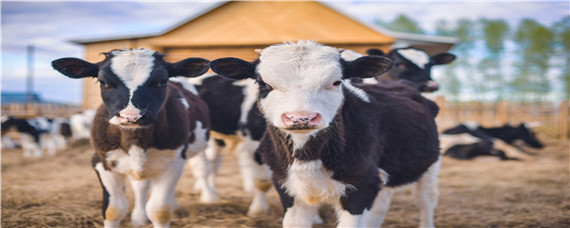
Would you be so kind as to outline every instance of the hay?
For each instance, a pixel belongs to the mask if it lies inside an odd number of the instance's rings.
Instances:
[[[538,153],[537,159],[530,161],[500,161],[485,159],[462,161],[444,158],[440,178],[440,200],[435,215],[435,224],[440,227],[570,227],[570,216],[568,142],[547,141],[547,147]],[[101,206],[101,190],[95,174],[90,165],[92,150],[86,145],[80,145],[54,155],[41,158],[23,159],[20,150],[2,150],[2,227],[102,227]],[[245,216],[251,197],[242,190],[235,155],[229,154],[225,159],[217,184],[221,198],[219,202],[211,204],[199,204],[199,195],[192,190],[194,180],[190,171],[186,169],[175,192],[179,207],[175,212],[171,227],[280,227],[283,211],[277,195],[274,190],[270,191],[269,197],[270,211],[268,215],[256,218],[249,218]],[[397,192],[383,227],[416,227],[419,222],[418,211],[414,203],[414,199],[408,190]],[[330,207],[324,207],[319,211],[326,223],[314,227],[330,227],[336,224],[334,213]],[[126,187],[131,204],[133,199],[130,187]],[[130,226],[128,217],[121,224],[126,227]]]

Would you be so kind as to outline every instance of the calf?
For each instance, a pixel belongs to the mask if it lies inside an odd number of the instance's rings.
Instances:
[[[406,80],[412,83],[412,85],[422,92],[432,92],[439,89],[438,83],[435,82],[431,77],[431,66],[438,65],[447,64],[451,62],[455,59],[455,55],[448,53],[440,53],[430,57],[425,51],[411,47],[406,47],[404,48],[397,48],[392,50],[386,54],[378,49],[369,49],[366,54],[373,55],[384,56],[394,60],[394,66],[385,74],[377,78],[381,81],[392,80]]]
[[[372,226],[379,227],[389,206],[392,188],[417,182],[422,226],[433,226],[433,211],[437,201],[437,176],[439,168],[439,151],[436,127],[432,115],[423,103],[424,99],[415,89],[404,84],[353,85],[343,82],[342,78],[369,78],[379,75],[390,68],[391,60],[377,56],[365,56],[349,62],[342,60],[337,49],[309,41],[272,45],[262,51],[258,60],[253,63],[234,58],[224,58],[213,61],[209,66],[220,76],[236,80],[251,78],[257,81],[259,88],[258,104],[267,124],[267,129],[261,140],[258,150],[264,162],[271,168],[274,185],[280,197],[285,211],[283,227],[311,227],[318,206],[323,203],[331,203],[337,211],[339,227]]]
[[[242,177],[243,187],[246,192],[253,192],[254,198],[250,206],[247,214],[250,216],[256,216],[264,213],[268,211],[268,207],[265,194],[271,188],[271,184],[268,171],[259,163],[254,160],[254,153],[258,146],[260,138],[265,130],[265,122],[263,118],[259,113],[256,103],[258,90],[254,80],[233,81],[222,78],[214,74],[209,74],[201,77],[188,79],[194,84],[200,96],[208,105],[212,122],[212,132],[208,147],[206,151],[206,156],[211,160],[214,165],[214,172],[211,173],[210,182],[214,183],[215,176],[222,160],[221,151],[224,147],[237,152],[240,171]]]
[[[52,118],[39,117],[28,119],[17,118],[9,116],[4,116],[2,119],[2,137],[11,129],[16,130],[19,134],[20,145],[22,146],[24,157],[38,157],[42,156],[44,150],[50,155],[54,155],[59,150],[64,150],[67,144],[66,139],[70,137],[69,124],[67,119],[62,118],[50,119]]]
[[[53,61],[52,66],[61,73],[71,78],[97,77],[100,86],[103,103],[97,110],[91,130],[91,143],[96,152],[93,158],[92,163],[103,188],[103,215],[105,227],[119,227],[121,221],[127,213],[129,206],[124,190],[125,186],[125,177],[129,179],[135,194],[135,203],[131,218],[132,225],[143,225],[147,223],[147,216],[155,227],[168,227],[175,207],[175,187],[182,173],[186,159],[192,158],[206,160],[202,152],[207,143],[210,124],[207,106],[200,98],[183,88],[181,84],[169,82],[169,77],[177,76],[194,77],[205,73],[209,68],[207,59],[190,58],[174,63],[166,62],[159,53],[146,49],[122,49],[105,53],[105,59],[98,63],[91,63],[75,58],[64,58]],[[203,185],[202,194],[214,194],[208,183]],[[207,173],[198,174],[199,181],[205,181]],[[146,203],[147,191],[150,186],[150,198]]]
[[[449,129],[443,131],[442,136],[448,138],[448,146],[441,148],[445,155],[461,159],[469,159],[481,155],[486,155],[497,156],[503,160],[512,159],[528,159],[532,157],[509,145],[519,140],[524,142],[527,146],[535,148],[542,148],[543,144],[539,141],[531,130],[527,128],[524,124],[520,124],[517,128],[507,124],[501,127],[487,128],[483,127],[475,123],[470,122],[466,122]],[[462,140],[457,140],[460,135],[467,134],[476,139],[466,143]]]

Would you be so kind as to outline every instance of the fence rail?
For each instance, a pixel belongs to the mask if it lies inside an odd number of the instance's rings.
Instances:
[[[568,139],[569,123],[568,101],[564,101],[559,103],[517,103],[504,101],[496,103],[470,102],[468,103],[452,103],[448,102],[442,97],[437,97],[436,102],[440,108],[440,112],[437,118],[438,125],[441,130],[454,126],[459,123],[467,121],[473,121],[485,126],[499,126],[506,123],[515,124],[523,123],[540,125],[541,130],[554,137],[561,139]]]
[[[23,118],[30,118],[40,116],[53,118],[58,117],[68,117],[73,114],[78,113],[82,111],[81,107],[77,105],[49,104],[36,103],[14,103],[7,105],[2,105],[1,110],[3,115],[8,115]]]

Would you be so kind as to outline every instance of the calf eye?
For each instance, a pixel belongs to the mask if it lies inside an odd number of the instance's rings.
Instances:
[[[114,87],[108,84],[102,80],[98,80],[98,84],[99,83],[101,88],[105,89],[114,88]]]
[[[333,87],[339,87],[337,86],[341,85],[341,80],[336,80],[338,81],[333,82],[332,86],[333,84]]]

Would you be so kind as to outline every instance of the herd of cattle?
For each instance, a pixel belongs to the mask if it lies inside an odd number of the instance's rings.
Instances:
[[[386,53],[376,49],[369,50],[366,55],[323,45],[308,40],[273,45],[259,51],[259,58],[252,62],[230,57],[210,61],[199,58],[188,58],[175,63],[166,62],[161,54],[147,49],[110,50],[101,63],[91,63],[75,58],[63,58],[51,62],[54,69],[71,78],[96,77],[100,84],[103,103],[97,110],[90,110],[67,119],[20,119],[2,116],[2,135],[14,128],[19,132],[24,156],[40,156],[44,149],[49,155],[65,147],[66,139],[89,138],[94,149],[93,165],[103,188],[102,211],[105,227],[118,227],[128,211],[129,205],[124,189],[126,178],[133,187],[135,199],[131,220],[131,225],[144,225],[150,221],[156,227],[168,227],[176,206],[174,189],[187,162],[196,178],[195,188],[201,192],[201,202],[217,201],[215,179],[222,160],[221,152],[224,148],[236,152],[245,191],[254,193],[248,216],[256,216],[268,212],[266,193],[273,185],[279,195],[285,212],[283,220],[283,227],[309,227],[322,221],[317,212],[320,204],[327,203],[335,207],[340,227],[381,227],[395,189],[412,184],[420,211],[420,226],[434,227],[433,213],[438,201],[437,185],[441,154],[460,159],[468,159],[482,155],[498,156],[502,159],[524,159],[531,157],[514,146],[514,141],[522,141],[528,146],[536,148],[544,147],[526,125],[487,128],[471,123],[465,123],[438,133],[435,121],[439,108],[434,102],[423,97],[420,92],[433,92],[439,87],[430,77],[431,66],[452,62],[456,56],[446,53],[430,56],[421,50],[413,48],[398,48]],[[10,146],[10,141],[3,136],[2,147]],[[205,74],[210,69],[216,74]]]

